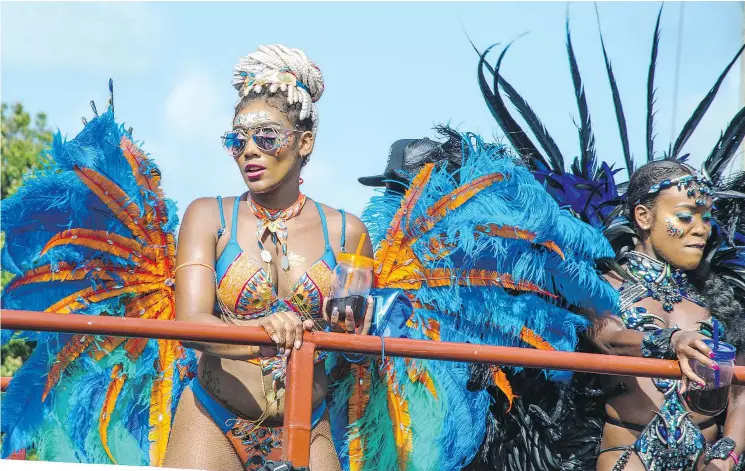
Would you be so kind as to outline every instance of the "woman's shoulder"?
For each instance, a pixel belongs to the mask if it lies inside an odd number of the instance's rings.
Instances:
[[[322,209],[326,218],[330,225],[341,226],[342,216],[342,210],[334,208],[325,204],[318,202]],[[347,230],[354,230],[361,231],[366,229],[359,217],[354,214],[344,211],[344,217]]]
[[[220,203],[216,197],[202,197],[194,200],[188,205],[182,220],[182,227],[188,225],[192,225],[206,229],[216,224],[220,226]],[[233,201],[235,197],[222,198],[223,211],[232,208]]]

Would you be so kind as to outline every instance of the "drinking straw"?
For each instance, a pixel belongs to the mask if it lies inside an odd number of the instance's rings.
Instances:
[[[361,255],[366,238],[366,234],[363,232],[360,237],[355,254],[357,256],[361,256]],[[349,287],[351,283],[353,276],[348,276],[344,287],[343,294],[347,295]]]
[[[719,350],[719,323],[717,319],[713,319],[713,340],[714,344],[713,352],[716,354]],[[714,373],[715,383],[715,387],[718,388],[720,387],[720,371],[715,369]]]

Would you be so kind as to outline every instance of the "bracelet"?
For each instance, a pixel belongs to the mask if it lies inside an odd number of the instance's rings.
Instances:
[[[730,451],[728,455],[734,462],[736,468],[740,463],[740,458],[736,455],[734,451]]]
[[[657,329],[646,334],[643,339],[641,346],[642,355],[647,358],[675,359],[676,355],[671,344],[671,339],[674,333],[682,329],[675,327],[673,328],[667,328]]]
[[[714,459],[726,460],[729,458],[734,458],[736,467],[739,463],[739,459],[734,454],[734,449],[736,445],[735,441],[728,437],[723,437],[715,442],[711,445],[706,444],[705,453],[705,464],[707,464]]]

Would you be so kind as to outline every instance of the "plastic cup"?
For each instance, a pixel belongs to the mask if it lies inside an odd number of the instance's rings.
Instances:
[[[691,411],[710,416],[714,416],[726,410],[736,354],[736,350],[732,345],[719,341],[715,351],[715,342],[707,338],[702,341],[710,348],[714,354],[713,360],[719,365],[719,372],[715,371],[708,366],[693,359],[689,363],[695,374],[702,378],[705,383],[703,387],[693,384],[689,386],[685,396],[687,404]]]
[[[367,298],[373,285],[373,270],[374,262],[372,258],[361,255],[362,248],[365,240],[365,233],[361,237],[355,254],[342,253],[337,256],[337,264],[334,269],[328,303],[326,307],[326,312],[330,317],[334,308],[338,309],[339,315],[344,317],[347,306],[352,310],[355,320],[355,324],[358,328],[363,322],[367,303]]]

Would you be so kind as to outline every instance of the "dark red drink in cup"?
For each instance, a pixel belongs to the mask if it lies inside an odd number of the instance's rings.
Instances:
[[[704,387],[700,387],[694,384],[690,384],[684,397],[691,411],[710,416],[714,416],[726,410],[736,354],[736,349],[731,345],[720,341],[716,346],[714,340],[704,339],[704,343],[715,353],[713,359],[719,366],[718,372],[694,359],[690,360],[690,365],[694,372],[705,381]]]

